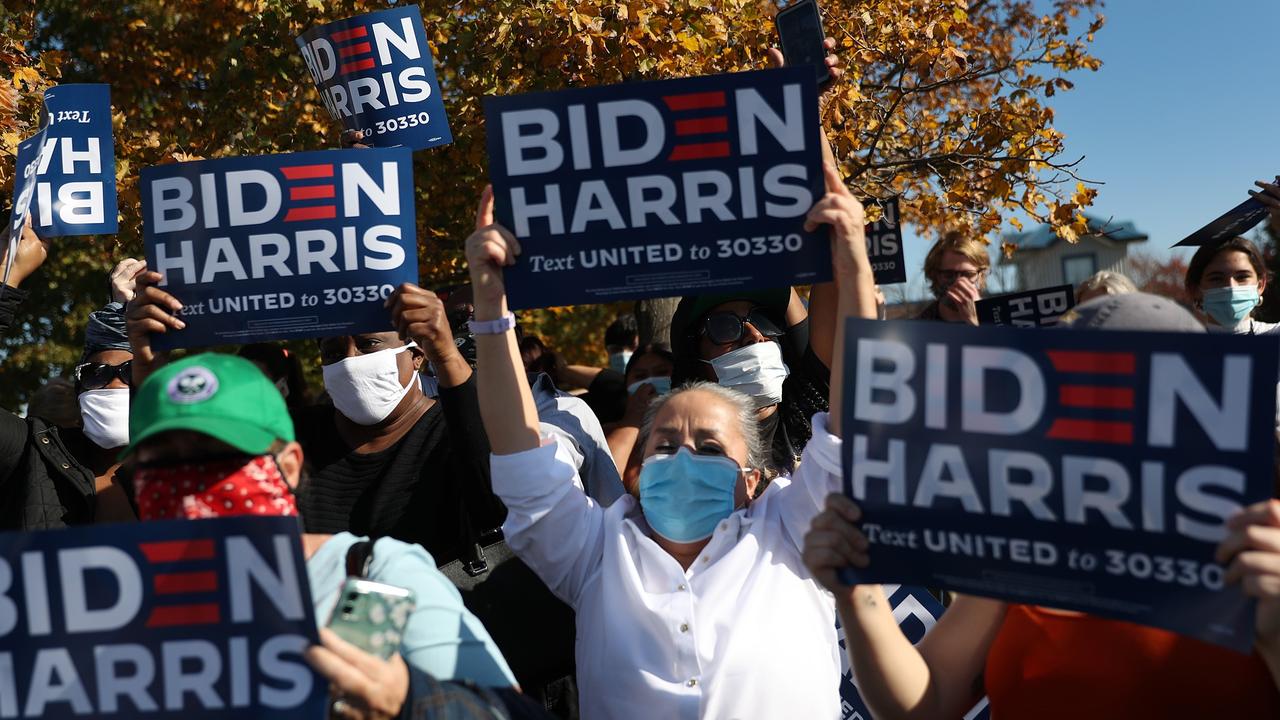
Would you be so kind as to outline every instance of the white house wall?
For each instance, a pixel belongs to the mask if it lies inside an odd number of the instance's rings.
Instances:
[[[1115,243],[1094,238],[1083,238],[1077,243],[1057,242],[1043,250],[1018,250],[1012,260],[1018,270],[1019,290],[1029,290],[1065,284],[1063,272],[1063,259],[1074,256],[1094,254],[1096,261],[1095,271],[1108,270],[1127,274],[1127,243]]]

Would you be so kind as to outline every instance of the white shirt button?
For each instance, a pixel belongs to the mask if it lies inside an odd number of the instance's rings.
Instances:
[[[689,687],[694,687],[698,685],[698,681],[697,678],[691,678],[685,683]]]
[[[687,633],[689,630],[689,625],[686,623],[682,623],[679,628],[681,633]]]
[[[682,591],[680,592],[686,591],[687,587],[685,584],[681,584],[677,586],[677,591]]]

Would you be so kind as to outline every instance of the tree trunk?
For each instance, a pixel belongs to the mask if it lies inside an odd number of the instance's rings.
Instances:
[[[639,341],[641,347],[651,343],[661,343],[671,347],[671,319],[681,299],[677,297],[640,300],[636,303],[635,314],[639,330]]]

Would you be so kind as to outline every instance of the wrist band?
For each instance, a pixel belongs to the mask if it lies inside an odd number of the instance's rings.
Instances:
[[[502,317],[494,320],[486,321],[480,321],[472,320],[468,322],[468,326],[473,335],[497,335],[505,333],[513,329],[516,324],[515,316],[510,311]]]

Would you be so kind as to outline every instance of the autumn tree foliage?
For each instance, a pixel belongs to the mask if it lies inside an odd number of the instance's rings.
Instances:
[[[1185,290],[1185,279],[1188,267],[1187,259],[1175,255],[1163,258],[1147,253],[1135,253],[1128,257],[1128,274],[1140,291],[1170,298],[1191,309],[1192,303],[1189,293]]]
[[[293,38],[313,25],[386,6],[372,0],[131,0],[116,2],[40,0],[38,17],[28,0],[5,0],[0,75],[13,88],[0,91],[0,192],[10,191],[16,143],[35,129],[40,90],[55,82],[108,82],[112,85],[122,225],[119,237],[60,240],[41,275],[23,327],[5,339],[5,363],[0,370],[0,402],[11,403],[39,378],[74,361],[80,325],[89,309],[105,300],[105,276],[115,258],[142,253],[137,171],[144,166],[187,159],[308,150],[337,146],[338,132],[311,85]],[[1072,87],[1068,74],[1100,67],[1088,45],[1101,25],[1100,0],[823,0],[826,33],[836,39],[848,73],[829,94],[822,116],[846,177],[857,192],[869,197],[903,196],[903,216],[926,232],[955,228],[993,238],[1019,212],[1074,238],[1094,190],[1076,182],[1074,159],[1063,157],[1063,137],[1053,126],[1052,97]],[[766,0],[455,0],[422,0],[421,6],[454,133],[454,144],[415,154],[419,241],[424,286],[440,286],[464,277],[461,252],[487,172],[483,96],[736,71],[766,66],[765,49],[776,43],[772,18],[778,6]],[[559,308],[527,315],[522,322],[576,361],[602,359],[602,331],[618,307]]]

